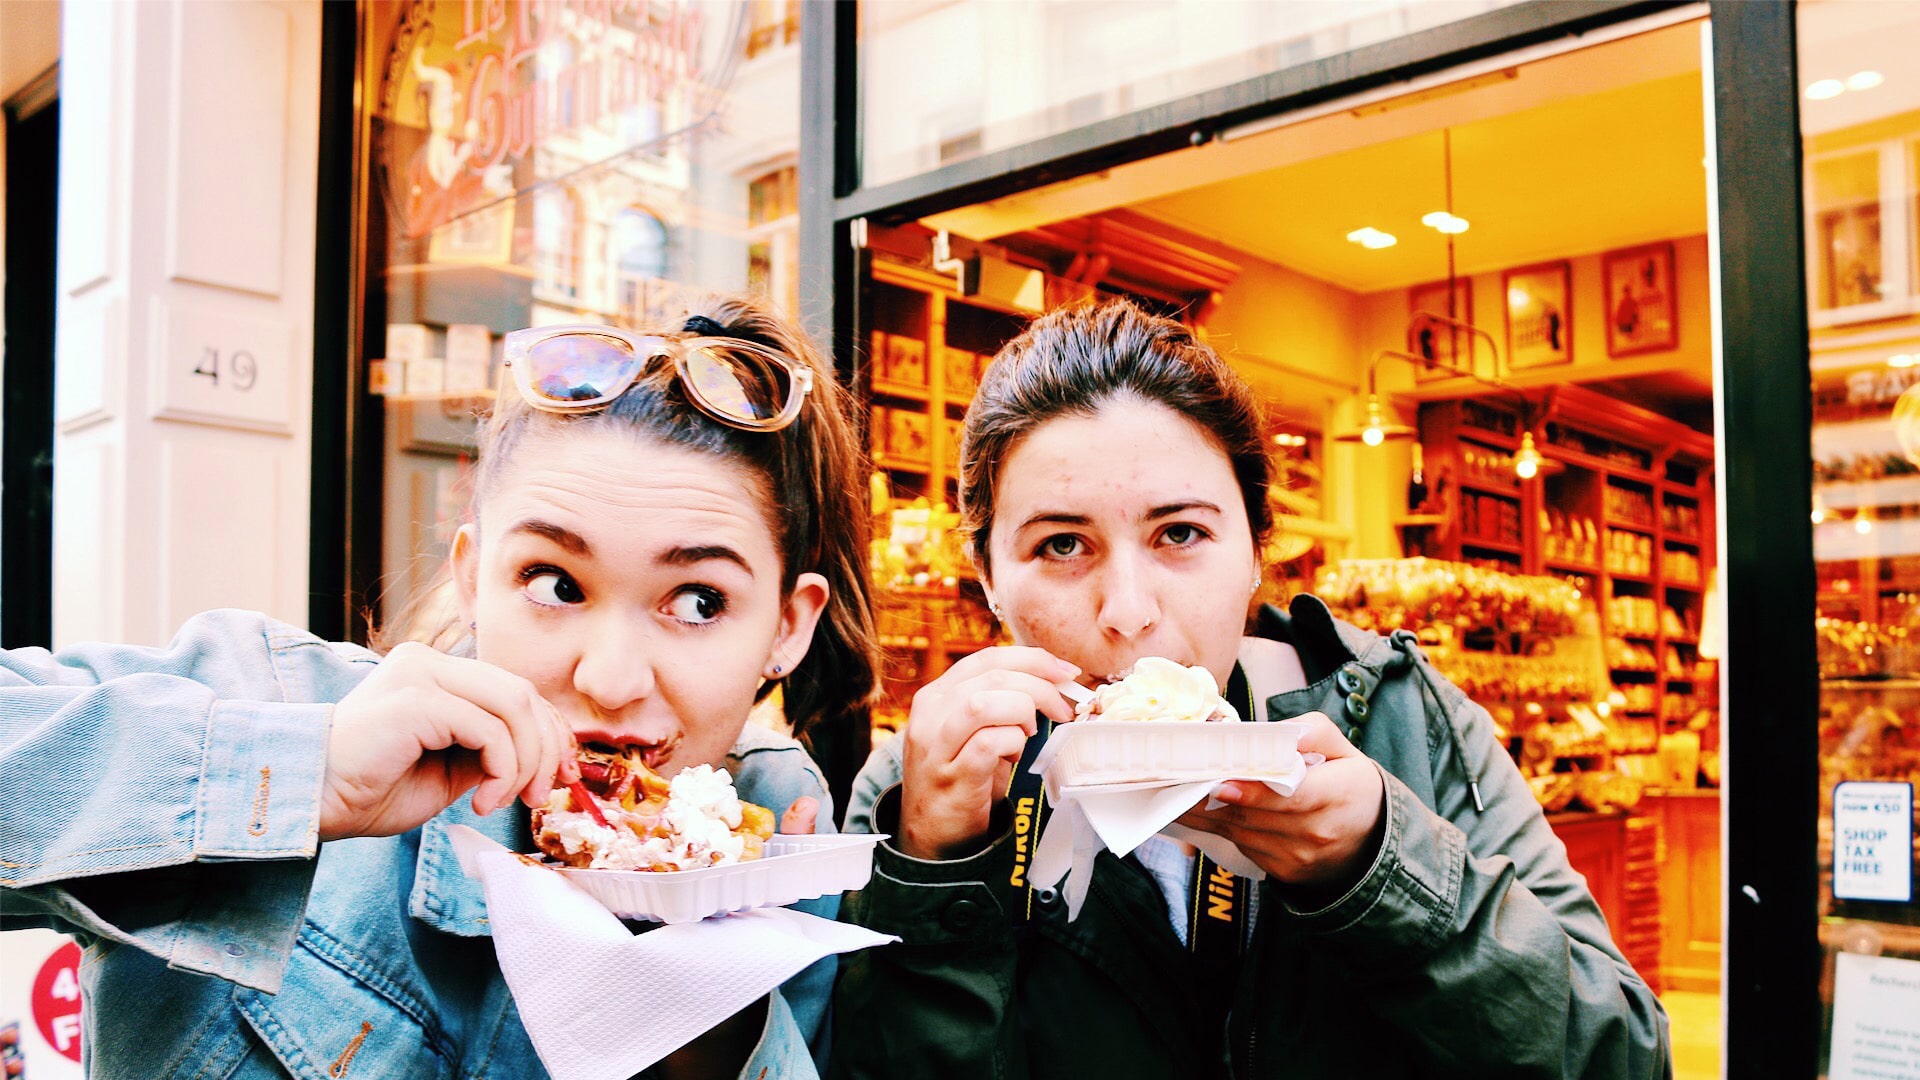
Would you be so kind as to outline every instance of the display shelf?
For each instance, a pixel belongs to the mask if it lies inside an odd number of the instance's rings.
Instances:
[[[1463,535],[1460,539],[1463,547],[1502,553],[1518,557],[1524,554],[1523,545],[1514,542]]]
[[[1588,576],[1599,576],[1604,572],[1603,567],[1596,565],[1590,565],[1553,559],[1545,559],[1542,564],[1550,571],[1570,573]]]
[[[1489,447],[1517,448],[1520,420],[1513,404],[1490,397],[1471,401],[1431,400],[1421,405],[1420,424],[1429,478],[1454,476],[1463,515],[1471,499],[1488,494],[1520,504],[1519,565],[1522,573],[1586,578],[1581,587],[1601,599],[1602,632],[1664,655],[1668,643],[1696,647],[1704,592],[1700,579],[1669,577],[1667,550],[1698,557],[1701,580],[1711,571],[1714,551],[1714,449],[1711,437],[1667,417],[1579,386],[1561,386],[1529,416],[1542,455],[1567,467],[1508,489],[1490,491],[1471,474]],[[1443,542],[1425,545],[1425,552],[1444,558],[1486,558],[1492,551],[1513,562],[1516,544],[1486,544],[1457,530]],[[1651,670],[1626,670],[1613,675],[1617,685],[1647,689],[1664,701],[1667,681],[1663,664]],[[1615,598],[1635,597],[1655,606],[1657,619],[1609,612],[1608,604]],[[1668,612],[1677,613],[1689,632],[1667,636]],[[1507,424],[1491,418],[1495,413],[1513,417],[1514,437],[1493,429]],[[1600,557],[1597,565],[1580,560],[1583,544]],[[1649,568],[1646,573],[1607,570],[1608,564]],[[1672,680],[1681,692],[1694,686],[1688,678]],[[1638,715],[1659,716],[1656,709]]]
[[[1470,479],[1461,479],[1458,484],[1463,491],[1518,501],[1523,491],[1519,485],[1505,485]]]
[[[876,379],[871,383],[874,396],[925,403],[930,400],[931,392],[928,387]]]
[[[1457,428],[1460,438],[1506,450],[1514,450],[1518,448],[1519,440],[1516,436],[1463,424]]]

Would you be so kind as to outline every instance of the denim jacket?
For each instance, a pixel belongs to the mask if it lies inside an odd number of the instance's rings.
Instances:
[[[0,654],[0,928],[53,927],[82,942],[88,1076],[99,1078],[467,1078],[544,1076],[494,956],[482,890],[459,870],[446,827],[463,823],[516,850],[531,850],[528,812],[517,804],[481,819],[461,800],[422,827],[401,835],[318,842],[318,817],[332,707],[376,667],[378,657],[357,646],[329,643],[255,613],[228,610],[196,616],[164,650],[101,644]],[[836,966],[831,956],[772,993],[766,1027],[741,1076],[814,1076],[811,1042],[825,1046],[824,1017]],[[802,794],[821,799],[820,825],[832,827],[826,784],[809,755],[792,739],[749,725],[727,760],[743,797],[781,813]],[[837,896],[797,906],[833,918]]]
[[[1488,714],[1435,671],[1407,631],[1383,638],[1337,621],[1317,598],[1302,595],[1285,611],[1263,608],[1257,634],[1295,647],[1310,685],[1264,697],[1269,718],[1324,712],[1382,771],[1385,790],[1382,846],[1359,882],[1331,904],[1264,879],[1224,1034],[1191,990],[1199,976],[1168,922],[1166,898],[1136,858],[1099,854],[1085,905],[1073,923],[1053,890],[1034,892],[1031,921],[1020,926],[1028,895],[1009,886],[1014,844],[1004,801],[994,814],[995,841],[973,856],[941,862],[916,859],[883,841],[867,888],[849,896],[841,917],[903,939],[850,957],[842,970],[835,1013],[842,1024],[884,1008],[890,1022],[843,1033],[832,1063],[835,1078],[891,1077],[904,1060],[922,1077],[1030,1076],[1376,1078],[1422,1077],[1655,1078],[1671,1075],[1666,1017],[1656,997],[1615,948],[1602,914],[1493,730]],[[845,827],[899,835],[898,738],[878,749],[854,784]]]

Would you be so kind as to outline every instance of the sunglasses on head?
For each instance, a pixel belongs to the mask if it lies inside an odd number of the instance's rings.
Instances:
[[[515,330],[504,337],[505,361],[523,398],[534,408],[557,413],[585,413],[610,404],[663,360],[670,360],[690,401],[705,414],[729,426],[752,431],[777,431],[794,423],[814,382],[811,369],[773,349],[747,340],[716,335],[677,339],[637,334],[620,328],[596,325],[566,325]],[[688,330],[721,329],[709,319],[689,319]]]

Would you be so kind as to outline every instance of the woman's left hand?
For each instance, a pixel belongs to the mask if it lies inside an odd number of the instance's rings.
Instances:
[[[1293,796],[1282,796],[1257,781],[1233,781],[1222,786],[1213,797],[1228,805],[1209,812],[1203,801],[1176,820],[1180,825],[1225,837],[1276,880],[1336,896],[1360,881],[1378,852],[1384,820],[1384,783],[1377,765],[1351,744],[1324,714],[1314,713],[1295,718],[1310,725],[1298,742],[1301,753],[1321,753],[1327,760],[1310,768]]]

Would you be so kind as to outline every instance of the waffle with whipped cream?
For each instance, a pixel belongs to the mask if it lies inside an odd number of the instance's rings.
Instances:
[[[669,781],[646,765],[637,747],[619,755],[587,750],[579,752],[582,780],[555,788],[546,805],[533,811],[533,831],[536,844],[545,855],[571,868],[661,872],[725,865],[759,859],[776,826],[771,810],[739,799],[728,771],[703,764],[684,769]]]
[[[1077,721],[1163,721],[1238,722],[1241,718],[1235,709],[1223,698],[1213,674],[1202,666],[1185,666],[1163,657],[1144,657],[1136,661],[1128,675],[1100,686],[1075,707]]]

